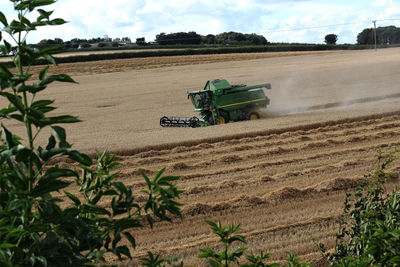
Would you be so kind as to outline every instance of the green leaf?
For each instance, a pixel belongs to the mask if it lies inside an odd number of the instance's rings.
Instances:
[[[88,155],[78,152],[80,151],[72,150],[74,151],[69,151],[66,153],[70,159],[71,159],[84,165],[88,166],[92,165],[92,160]]]
[[[43,57],[50,63],[54,65],[58,65],[57,64],[54,57],[48,54],[44,54]]]
[[[129,232],[125,232],[123,233],[130,243],[133,249],[137,248],[136,247],[136,243],[134,238]]]
[[[159,171],[158,171],[153,180],[153,183],[156,183],[159,178],[160,178],[162,174],[165,170],[165,168],[163,168]]]
[[[31,13],[36,7],[50,5],[56,2],[53,0],[33,0],[35,1],[29,0],[31,1],[22,1],[17,5],[15,7],[16,10],[24,10],[28,9]]]
[[[40,20],[45,19],[49,20],[50,15],[54,12],[52,11],[48,11],[48,12],[42,9],[38,9],[37,11],[38,11],[40,15],[37,19],[37,21],[42,21]]]
[[[4,136],[4,138],[9,149],[10,149],[16,145],[14,142],[11,132],[8,131],[2,123],[1,125],[1,129]]]
[[[33,84],[31,87],[27,88],[29,89],[28,91],[33,94],[37,94],[36,93],[41,91],[45,89],[46,89],[46,85],[41,85],[38,83]]]
[[[42,181],[46,182],[44,181],[55,179],[62,177],[79,177],[78,173],[75,171],[68,169],[55,167],[51,167],[53,168],[48,169],[42,177],[39,182]]]
[[[241,243],[246,243],[245,237],[240,235],[236,235],[228,239],[228,243],[232,243],[236,241],[243,242]]]
[[[49,150],[55,147],[56,143],[56,142],[55,138],[52,134],[49,138],[47,146],[46,145],[46,150]]]
[[[45,182],[40,182],[43,180],[41,179],[38,184],[34,187],[31,193],[32,198],[33,197],[39,197],[49,193],[58,191],[69,186],[72,183],[60,180],[52,179],[53,180],[48,180]]]
[[[31,107],[40,107],[47,106],[54,103],[56,101],[52,100],[40,100],[33,102],[31,105]]]
[[[8,100],[10,102],[23,114],[25,114],[24,106],[23,104],[20,96],[16,95],[6,92],[0,92],[0,95],[5,96]]]
[[[27,74],[25,75],[15,75],[15,76],[11,78],[11,82],[15,85],[17,85],[24,82],[28,81],[33,75],[31,74]]]
[[[45,68],[40,71],[39,78],[41,80],[43,80],[46,74],[49,69],[49,66],[46,66]]]
[[[64,123],[74,123],[82,121],[73,116],[65,115],[62,116],[52,117],[47,117],[40,120],[40,127],[51,126],[49,125]]]
[[[17,148],[17,152],[15,153],[16,158],[15,158],[17,162],[22,162],[26,161],[27,162],[33,151],[28,148],[21,145],[18,145]]]
[[[82,212],[87,213],[92,213],[98,215],[106,215],[110,216],[111,215],[109,211],[107,209],[88,204],[84,204],[83,206],[82,204]]]
[[[14,76],[13,75],[8,69],[7,66],[1,63],[0,64],[0,71],[1,71],[0,73],[5,76],[5,79],[12,80],[10,79]]]
[[[62,148],[70,148],[71,146],[66,140],[66,133],[64,128],[57,126],[53,126],[51,127],[56,137],[59,141],[59,147]]]
[[[22,115],[16,114],[11,114],[10,116],[11,118],[21,122],[24,122],[24,117]]]
[[[0,21],[4,26],[8,26],[8,23],[6,18],[4,14],[0,11]]]
[[[43,114],[51,111],[56,109],[55,107],[49,106],[47,106],[51,104],[55,101],[49,100],[40,100],[31,104],[31,110],[36,110],[42,113]]]
[[[124,245],[122,246],[117,247],[115,253],[116,251],[116,255],[120,258],[121,258],[120,254],[126,255],[130,260],[132,258],[129,250],[127,246]]]
[[[200,250],[202,253],[198,255],[198,258],[202,258],[213,257],[217,255],[218,254],[213,251],[214,250],[208,249],[200,249]]]
[[[74,195],[73,194],[66,191],[63,192],[67,195],[68,198],[72,200],[75,204],[76,205],[78,206],[81,205],[81,201]]]
[[[235,257],[241,257],[245,250],[247,250],[247,248],[241,247],[243,248],[239,248],[232,252],[232,256]]]
[[[8,206],[8,210],[10,211],[21,210],[27,210],[25,209],[33,203],[30,202],[26,199],[13,199]]]
[[[9,106],[9,107],[1,109],[0,112],[0,116],[3,117],[10,119],[8,118],[10,118],[9,114],[14,112],[18,110],[13,106]]]
[[[149,214],[148,215],[147,213],[146,218],[151,228],[152,229],[153,229],[154,221],[153,217]]]
[[[5,40],[3,40],[4,44],[3,49],[4,47],[3,51],[5,55],[7,55],[11,53],[11,48],[12,48],[10,43]]]
[[[151,185],[152,185],[150,181],[150,180],[146,174],[142,173],[142,177],[143,176],[146,183],[149,189],[151,189]]]
[[[49,21],[48,25],[61,25],[66,23],[66,22],[65,20],[60,18],[55,18],[57,19],[54,19],[50,21]]]
[[[46,85],[55,81],[62,82],[76,83],[69,75],[65,74],[59,74],[57,75],[52,75],[47,77],[40,81],[39,85]]]
[[[15,244],[5,243],[1,243],[0,245],[0,249],[6,249],[16,247],[16,245]]]

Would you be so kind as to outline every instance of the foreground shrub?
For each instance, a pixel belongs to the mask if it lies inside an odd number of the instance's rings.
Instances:
[[[320,248],[332,265],[337,266],[400,266],[400,192],[395,189],[392,193],[387,193],[385,189],[385,183],[392,175],[386,171],[387,166],[393,162],[393,151],[386,160],[379,151],[379,167],[375,172],[366,176],[366,181],[355,190],[353,194],[347,194],[345,202],[344,214],[340,221],[340,228],[336,236],[336,242],[335,251],[327,254],[325,246],[320,245]]]
[[[262,252],[258,255],[250,254],[246,256],[248,262],[244,264],[240,263],[240,259],[243,255],[247,247],[240,247],[232,251],[231,252],[231,247],[234,242],[238,242],[246,245],[246,240],[244,236],[236,234],[235,233],[240,230],[240,224],[227,226],[223,226],[219,220],[217,223],[210,221],[205,221],[210,225],[211,229],[220,239],[223,246],[223,250],[219,252],[214,251],[210,249],[201,249],[201,254],[197,257],[207,259],[210,266],[217,267],[226,267],[235,265],[245,267],[272,267],[287,266],[306,267],[311,265],[304,263],[300,263],[298,258],[288,252],[287,264],[270,263],[268,264],[264,262],[269,258],[270,254]]]
[[[300,262],[298,258],[288,252],[287,262],[286,264],[272,263],[266,263],[270,256],[269,253],[260,252],[259,255],[249,254],[246,257],[247,262],[243,263],[242,257],[247,249],[247,247],[240,247],[234,250],[231,249],[233,243],[237,243],[246,244],[246,238],[242,235],[236,234],[236,232],[240,231],[240,224],[227,226],[222,225],[219,220],[217,223],[210,221],[205,222],[210,225],[212,232],[219,237],[223,249],[219,252],[209,249],[201,249],[201,254],[198,255],[199,258],[207,259],[209,266],[218,267],[240,266],[241,267],[309,267],[309,264]],[[184,266],[184,262],[179,262],[177,258],[167,259],[163,259],[158,255],[148,252],[147,257],[141,259],[142,266],[153,267],[161,267],[169,266],[173,267]]]
[[[0,110],[1,125],[0,152],[0,266],[91,266],[104,260],[104,255],[109,252],[120,258],[124,256],[131,257],[130,248],[120,243],[125,239],[131,248],[136,246],[132,230],[147,223],[152,227],[155,220],[171,220],[170,215],[182,217],[179,207],[181,203],[175,202],[181,192],[173,183],[179,177],[169,176],[162,176],[164,170],[159,171],[152,180],[143,175],[148,189],[143,191],[147,196],[145,203],[139,205],[132,194],[132,190],[120,182],[114,181],[118,174],[113,172],[117,164],[109,153],[99,153],[96,166],[88,156],[72,149],[66,138],[66,131],[58,124],[79,122],[78,118],[68,115],[52,116],[48,113],[56,109],[53,105],[54,100],[43,99],[37,95],[54,82],[75,82],[72,78],[66,74],[48,75],[49,66],[42,69],[38,77],[32,77],[29,66],[43,59],[55,65],[52,54],[60,51],[59,46],[50,46],[40,49],[33,49],[25,43],[27,35],[39,27],[50,25],[60,25],[66,22],[62,19],[50,19],[52,12],[37,8],[53,4],[54,0],[11,0],[18,15],[17,19],[10,22],[0,11],[0,22],[3,26],[2,33],[7,33],[16,43],[16,49],[13,61],[17,71],[12,72],[4,65],[0,63],[0,96],[8,105]],[[23,139],[15,135],[5,125],[8,121],[12,124],[21,123],[27,132]],[[51,129],[51,133],[45,146],[36,145],[36,140],[44,129]],[[81,169],[65,168],[57,164],[64,159],[79,164]],[[78,186],[80,195],[76,195],[64,190],[73,182]],[[3,39],[2,54],[7,55],[11,53],[11,44]],[[35,11],[39,13],[35,21],[31,21],[25,16]],[[64,199],[70,199],[69,203],[63,204]],[[62,189],[64,195],[59,194]]]

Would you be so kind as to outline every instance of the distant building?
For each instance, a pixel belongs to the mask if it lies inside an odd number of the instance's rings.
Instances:
[[[105,35],[104,36],[104,42],[112,42],[112,40],[107,34]]]

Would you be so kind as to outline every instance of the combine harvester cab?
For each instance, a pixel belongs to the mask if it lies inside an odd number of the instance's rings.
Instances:
[[[192,102],[195,108],[195,111],[199,113],[200,120],[196,117],[189,118],[163,117],[160,120],[160,125],[164,127],[168,126],[181,127],[199,127],[226,123],[230,121],[248,120],[252,120],[260,118],[259,110],[266,107],[270,101],[265,95],[263,88],[272,89],[269,83],[247,86],[243,84],[239,85],[232,85],[227,81],[223,79],[216,79],[207,82],[203,90],[188,92],[188,97]]]

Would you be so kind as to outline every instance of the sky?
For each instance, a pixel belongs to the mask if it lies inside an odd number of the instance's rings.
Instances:
[[[28,39],[28,43],[36,43],[43,39],[49,39],[60,38],[66,41],[76,38],[85,39],[108,36],[112,38],[130,37],[133,41],[140,37],[145,37],[146,41],[153,41],[156,35],[162,32],[169,33],[194,31],[201,35],[214,34],[231,31],[262,34],[269,42],[323,43],[325,35],[333,33],[338,35],[338,43],[356,43],[357,34],[364,29],[373,27],[372,20],[377,20],[377,27],[382,26],[394,25],[400,28],[400,0],[335,0],[327,1],[305,0],[59,0],[56,4],[49,6],[46,10],[54,10],[53,18],[59,17],[68,20],[68,24],[43,28],[39,32],[31,33]],[[8,18],[14,16],[13,5],[11,1],[1,0],[0,9]]]

